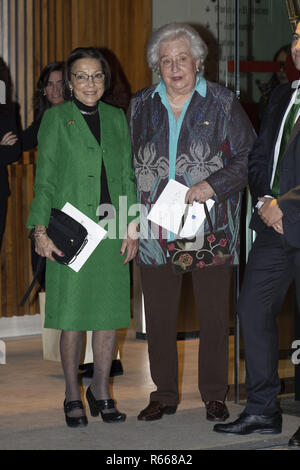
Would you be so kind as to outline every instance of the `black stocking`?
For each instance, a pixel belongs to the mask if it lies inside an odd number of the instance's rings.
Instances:
[[[61,334],[60,343],[60,350],[62,365],[66,382],[66,402],[77,400],[81,400],[81,395],[78,380],[78,372],[81,354],[82,344],[82,331],[71,331],[63,330]],[[76,417],[82,415],[82,410],[78,409],[75,409],[67,415]]]
[[[92,340],[94,367],[93,377],[91,385],[91,390],[94,396],[98,400],[102,400],[109,399],[110,397],[109,381],[111,366],[117,342],[117,334],[116,330],[102,330],[100,331],[93,331]]]

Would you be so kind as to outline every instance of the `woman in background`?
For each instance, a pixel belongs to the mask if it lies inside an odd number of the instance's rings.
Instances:
[[[1,96],[0,113],[0,250],[3,234],[4,234],[7,210],[7,204],[9,193],[9,187],[7,165],[16,161],[20,157],[21,150],[17,135],[18,131],[18,110],[16,104],[11,102],[11,81],[9,71],[3,59],[0,56],[0,81],[2,85],[1,89],[4,96]]]
[[[17,115],[15,106],[11,105],[0,104],[0,250],[3,234],[4,234],[7,210],[7,204],[9,193],[9,189],[7,165],[14,162],[19,158],[21,151],[20,144],[16,135],[17,131]]]
[[[51,62],[41,72],[37,85],[37,89],[34,96],[34,120],[32,124],[20,134],[22,150],[23,151],[31,150],[37,146],[37,136],[44,112],[51,107],[64,102],[63,93],[63,74],[64,62]]]

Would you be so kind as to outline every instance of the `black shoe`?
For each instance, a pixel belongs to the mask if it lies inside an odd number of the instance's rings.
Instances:
[[[86,393],[86,397],[89,405],[91,414],[93,417],[97,417],[100,413],[103,421],[108,423],[123,422],[126,418],[126,414],[120,412],[116,409],[115,405],[114,400],[110,399],[104,400],[97,400],[94,396],[91,391],[90,386],[89,386]],[[107,410],[110,409],[115,410],[109,413],[103,413],[103,410]]]
[[[216,424],[213,429],[217,432],[222,433],[235,434],[240,435],[251,434],[257,432],[261,434],[277,434],[281,433],[282,429],[282,417],[280,413],[277,413],[271,416],[259,415],[253,415],[243,412],[237,420],[231,423],[225,424]]]
[[[66,423],[69,427],[80,427],[87,426],[88,422],[86,416],[83,414],[82,416],[76,417],[68,416],[67,412],[68,413],[75,409],[80,409],[84,410],[83,404],[81,400],[77,400],[68,402],[67,403],[65,399],[64,404],[64,411],[65,415]]]
[[[123,375],[123,369],[122,364],[120,359],[114,359],[112,362],[110,373],[110,377],[118,376]]]
[[[91,378],[93,378],[94,367],[93,363],[87,363],[85,364],[81,364],[79,365],[79,369],[80,377]]]
[[[139,420],[147,421],[151,421],[159,419],[161,419],[164,414],[175,414],[177,409],[177,405],[172,406],[161,403],[158,401],[151,401],[146,408],[141,411],[137,418]]]
[[[91,378],[93,377],[94,369],[94,364],[92,363],[88,363],[84,364],[80,364],[79,369],[81,377]],[[112,361],[112,363],[110,373],[110,377],[118,376],[123,375],[123,369],[121,361],[118,359],[116,359]]]
[[[300,427],[299,427],[295,434],[292,437],[289,441],[288,446],[291,447],[295,447],[300,448]]]

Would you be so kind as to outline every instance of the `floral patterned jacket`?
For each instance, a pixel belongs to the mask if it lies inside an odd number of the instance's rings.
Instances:
[[[233,263],[237,265],[239,258],[239,234],[241,199],[241,191],[247,184],[248,155],[255,140],[255,134],[249,119],[233,93],[229,90],[215,83],[207,82],[206,97],[194,93],[184,118],[178,140],[176,162],[176,180],[189,187],[205,179],[215,190],[215,203],[211,214],[215,230],[224,230],[228,240]],[[140,91],[132,97],[128,113],[132,144],[138,199],[144,208],[141,214],[141,233],[144,235],[140,238],[138,264],[149,265],[161,265],[166,263],[167,255],[167,237],[162,228],[148,224],[146,217],[148,212],[158,198],[168,182],[169,170],[169,126],[167,109],[161,102],[159,94],[153,92],[157,86],[153,85]]]

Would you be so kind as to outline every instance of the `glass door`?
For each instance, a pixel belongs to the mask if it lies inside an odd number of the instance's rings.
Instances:
[[[258,133],[261,119],[271,92],[278,84],[293,81],[296,77],[289,53],[292,29],[299,14],[299,1],[273,0],[218,0],[217,5],[218,18],[217,25],[217,30],[219,49],[219,64],[218,77],[221,84],[232,89],[247,113],[255,129]],[[295,305],[294,301],[295,293],[292,286],[278,320],[279,328],[279,373],[285,390],[293,389],[295,372],[291,357],[291,347],[294,335],[294,313]],[[245,369],[242,337],[241,339],[238,319],[234,313],[233,323],[234,329],[234,370],[232,371],[236,402],[245,397],[244,389],[245,377]],[[251,198],[247,188],[244,197],[242,223],[241,227],[242,243],[241,264],[239,270],[236,274],[235,289],[235,299],[237,299],[247,257],[255,236],[248,226],[251,215]]]

